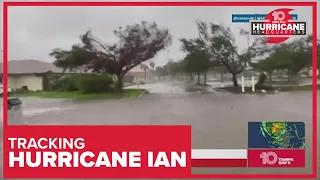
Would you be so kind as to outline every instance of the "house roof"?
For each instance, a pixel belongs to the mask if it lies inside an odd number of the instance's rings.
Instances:
[[[12,60],[8,61],[8,74],[27,74],[42,73],[49,72],[49,71],[58,73],[62,72],[62,69],[57,67],[51,63],[37,60],[27,59],[29,60]],[[2,69],[1,67],[0,69],[0,73],[2,73]],[[1,66],[2,68],[2,63],[1,62]]]
[[[133,72],[131,73],[136,72],[144,72],[144,71],[141,67],[141,65],[138,65],[136,66],[129,71],[129,72]]]
[[[58,68],[52,63],[42,61],[38,60],[30,59],[26,59],[24,60],[9,60],[8,63],[8,74],[25,74],[44,73],[49,72],[49,71],[57,73],[61,73],[63,71],[62,68]],[[127,73],[131,74],[130,73],[136,74],[134,73],[144,73],[144,71],[141,67],[141,65],[138,65],[132,69]],[[2,74],[2,68],[3,64],[1,62],[0,64],[0,74]]]

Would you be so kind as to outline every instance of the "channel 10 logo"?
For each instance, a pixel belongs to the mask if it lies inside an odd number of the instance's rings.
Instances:
[[[260,157],[262,160],[262,164],[265,165],[273,165],[277,164],[278,160],[278,157],[276,153],[274,152],[265,152],[261,153]]]
[[[264,152],[260,154],[260,158],[262,159],[262,164],[265,165],[277,165],[275,164],[283,165],[287,165],[292,164],[290,163],[294,161],[293,158],[279,158],[277,154],[278,153],[272,152]]]

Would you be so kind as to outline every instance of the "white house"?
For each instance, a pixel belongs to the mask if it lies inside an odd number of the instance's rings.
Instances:
[[[27,86],[28,90],[35,91],[44,90],[45,82],[45,78],[48,73],[62,73],[63,71],[62,69],[57,67],[51,63],[37,60],[28,59],[26,60],[12,60],[8,61],[8,85],[13,89],[19,89]],[[134,76],[134,82],[142,81],[152,81],[152,73],[148,69],[146,74],[140,65],[138,65],[126,74]],[[0,67],[0,77],[2,77],[2,69]],[[1,62],[1,67],[4,65]],[[145,75],[147,79],[145,80]],[[2,78],[1,79],[1,83],[2,83]]]
[[[51,63],[35,60],[11,60],[13,61],[8,61],[8,84],[11,88],[16,89],[21,88],[25,86],[26,87],[30,90],[35,91],[39,90],[43,90],[43,83],[44,83],[43,79],[45,74],[49,72],[57,73],[61,73],[62,69],[58,68]],[[3,76],[2,69],[0,71],[1,77]],[[1,64],[2,68],[3,64]]]

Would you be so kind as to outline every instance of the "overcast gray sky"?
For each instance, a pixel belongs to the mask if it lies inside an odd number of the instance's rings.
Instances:
[[[237,38],[237,43],[240,49],[246,48],[247,44],[246,38],[238,36],[238,29],[242,28],[249,30],[249,23],[232,23],[231,15],[234,13],[255,13],[266,14],[272,10],[279,7],[9,7],[9,25],[8,44],[9,60],[30,59],[35,59],[50,62],[54,61],[48,54],[55,48],[60,48],[69,49],[73,43],[79,43],[79,35],[83,33],[90,28],[94,36],[98,37],[102,41],[107,43],[116,40],[111,31],[118,27],[142,21],[156,21],[161,28],[168,28],[173,36],[173,42],[169,49],[169,58],[175,60],[182,59],[185,55],[180,49],[179,38],[188,37],[197,37],[197,31],[195,21],[200,20],[211,22],[220,23],[230,27],[234,32]],[[308,33],[311,33],[311,22],[312,12],[311,7],[290,7],[296,10],[290,12],[298,14],[299,20],[308,22]],[[158,65],[162,65],[166,63],[168,59],[168,51],[162,51],[152,60]],[[318,27],[318,37],[320,31]]]

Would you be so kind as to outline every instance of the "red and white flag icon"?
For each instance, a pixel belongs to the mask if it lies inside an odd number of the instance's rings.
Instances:
[[[247,149],[192,149],[191,157],[192,161],[192,167],[247,167]]]

